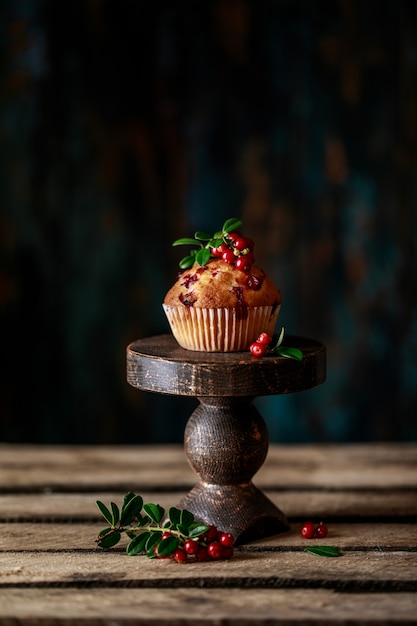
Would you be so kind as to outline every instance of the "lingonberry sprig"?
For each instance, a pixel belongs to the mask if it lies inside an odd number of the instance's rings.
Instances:
[[[283,342],[285,331],[283,326],[275,345],[271,346],[273,339],[268,333],[264,332],[260,334],[256,341],[251,344],[249,349],[252,355],[257,358],[274,354],[295,360],[300,361],[303,359],[303,354],[301,350],[297,348],[283,345]]]
[[[227,263],[232,264],[238,269],[248,274],[255,260],[254,253],[254,244],[252,239],[243,236],[238,229],[242,226],[242,221],[236,218],[230,218],[225,221],[221,230],[216,232],[212,235],[202,231],[198,231],[194,234],[194,238],[181,238],[173,242],[173,246],[185,245],[198,246],[190,250],[189,254],[181,259],[179,263],[180,268],[184,270],[189,268],[196,263],[202,266],[206,265],[211,258],[220,258]]]
[[[96,542],[100,548],[110,548],[118,544],[124,532],[131,539],[126,548],[127,554],[131,556],[143,553],[149,558],[171,558],[180,563],[186,562],[191,556],[199,561],[229,559],[233,556],[234,537],[229,533],[221,532],[213,525],[209,525],[196,521],[193,514],[187,510],[171,507],[168,511],[168,519],[164,520],[166,516],[164,508],[157,504],[150,503],[144,504],[141,496],[130,492],[125,495],[121,509],[112,501],[109,508],[101,501],[95,502],[109,526],[99,532]]]

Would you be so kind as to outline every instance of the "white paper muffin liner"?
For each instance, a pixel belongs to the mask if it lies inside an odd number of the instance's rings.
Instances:
[[[255,341],[262,331],[273,335],[279,312],[281,306],[269,306],[238,308],[219,308],[211,309],[192,307],[180,307],[163,305],[164,310],[175,338],[181,347],[190,350],[212,352],[231,352],[248,350],[251,343]]]

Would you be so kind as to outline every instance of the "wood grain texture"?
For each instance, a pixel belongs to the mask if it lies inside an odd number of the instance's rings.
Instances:
[[[35,491],[69,491],[127,489],[136,488],[172,491],[192,487],[195,481],[195,474],[189,466],[182,445],[142,446],[71,446],[0,445],[0,492]],[[378,445],[362,444],[270,445],[265,462],[255,477],[255,482],[264,489],[278,488],[283,489],[354,489],[389,490],[393,488],[406,489],[417,489],[417,444],[379,443]]]
[[[285,625],[318,626],[363,624],[369,626],[415,625],[415,617],[417,610],[417,597],[415,593],[348,593],[325,589],[236,589],[231,593],[230,589],[168,589],[87,589],[32,589],[10,588],[0,590],[0,626],[7,626],[77,626],[133,626],[138,625],[149,626],[217,626],[221,625],[252,626],[281,626]]]
[[[180,446],[94,448],[0,445],[0,626],[88,626],[149,624],[161,626],[214,626],[223,625],[264,626],[291,624],[302,626],[375,626],[416,624],[417,608],[417,444],[376,444],[331,446],[271,446],[266,463],[255,476],[272,502],[286,512],[291,525],[287,532],[238,545],[232,561],[179,565],[171,561],[150,560],[141,555],[130,557],[125,553],[126,539],[109,551],[96,548],[96,534],[107,525],[96,508],[95,499],[120,503],[127,490],[138,487],[146,502],[157,502],[166,508],[177,504],[186,494],[194,475]],[[307,519],[327,522],[330,535],[324,540],[304,540],[299,534],[300,524]],[[340,548],[340,558],[321,558],[305,552],[305,546],[325,544]]]
[[[399,551],[386,553],[382,551],[344,551],[343,557],[326,559],[300,551],[251,552],[238,550],[231,561],[193,562],[183,567],[171,560],[158,560],[139,557],[131,557],[120,551],[97,551],[88,554],[76,552],[10,552],[2,554],[2,571],[0,579],[0,589],[4,582],[18,586],[51,586],[64,585],[72,587],[94,586],[143,587],[218,587],[275,588],[286,587],[325,588],[375,591],[384,589],[417,591],[417,557],[415,552]]]
[[[260,359],[254,359],[249,352],[221,353],[195,352],[181,348],[170,334],[137,340],[127,347],[127,380],[131,385],[140,389],[153,392],[197,397],[210,396],[257,396],[288,393],[312,388],[324,382],[326,377],[326,354],[324,346],[315,340],[288,336],[285,343],[303,350],[303,360],[300,362],[281,357],[270,356]]]
[[[277,492],[265,490],[267,497],[286,513],[287,517],[291,520],[303,521],[309,517],[335,521],[359,522],[364,520],[417,522],[417,502],[416,491],[411,490],[387,492],[357,491],[312,491],[302,490]],[[94,503],[98,499],[108,503],[112,500],[120,504],[125,492],[98,492],[92,491],[88,493],[61,493],[0,495],[0,521],[25,521],[32,522],[47,521],[55,523],[98,520],[100,516]],[[186,496],[185,492],[177,492],[171,493],[155,491],[141,492],[145,501],[158,503],[165,508],[177,505]]]
[[[38,521],[34,523],[21,522],[7,523],[0,523],[0,554],[4,552],[28,552],[80,551],[89,552],[96,550],[95,540],[99,531],[105,526],[104,522],[70,522],[56,523]],[[379,523],[376,530],[374,523],[364,523],[358,522],[354,524],[335,521],[331,523],[328,541],[344,550],[353,551],[417,551],[417,524],[402,523]],[[238,547],[238,552],[302,551],[307,544],[299,535],[301,523],[294,522],[287,533],[265,538]],[[123,539],[115,550],[124,550],[128,540]]]

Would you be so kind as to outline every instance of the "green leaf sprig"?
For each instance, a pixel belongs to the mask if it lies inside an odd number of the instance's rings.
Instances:
[[[326,557],[338,557],[342,555],[339,549],[331,546],[309,546],[304,549],[304,551],[313,554],[317,556]]]
[[[183,270],[190,268],[196,263],[202,266],[206,265],[213,256],[211,250],[218,247],[223,243],[227,243],[227,236],[241,227],[242,221],[236,218],[230,218],[225,221],[221,230],[211,235],[202,231],[196,231],[193,238],[181,238],[174,241],[173,246],[185,245],[198,246],[195,248],[191,249],[189,254],[181,259],[178,266]]]
[[[283,341],[285,333],[284,327],[282,327],[281,331],[276,343],[273,347],[268,346],[267,350],[267,354],[276,355],[288,358],[299,361],[303,360],[303,354],[301,350],[297,348],[283,345]]]
[[[121,509],[112,501],[109,508],[102,501],[97,501],[96,505],[109,526],[99,532],[96,542],[98,547],[108,549],[118,544],[124,532],[130,540],[126,548],[127,555],[133,556],[144,552],[148,558],[156,558],[155,549],[160,557],[172,557],[178,548],[182,548],[187,540],[192,539],[204,545],[203,535],[210,529],[209,525],[196,521],[192,512],[171,507],[168,512],[168,518],[164,523],[165,509],[156,503],[144,504],[141,496],[130,492],[125,495]]]

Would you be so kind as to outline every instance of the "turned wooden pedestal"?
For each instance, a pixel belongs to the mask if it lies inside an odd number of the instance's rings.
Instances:
[[[296,337],[286,337],[285,344],[300,348],[305,356],[301,362],[273,356],[256,359],[249,352],[223,353],[193,352],[180,347],[171,334],[138,340],[127,347],[127,380],[133,386],[141,390],[165,394],[197,397],[200,404],[192,414],[186,426],[184,440],[186,457],[200,480],[177,506],[191,511],[197,518],[233,534],[238,544],[286,531],[289,527],[286,517],[252,482],[253,477],[265,461],[269,443],[267,426],[252,401],[258,396],[282,394],[307,390],[324,382],[326,375],[325,347],[317,341]]]

